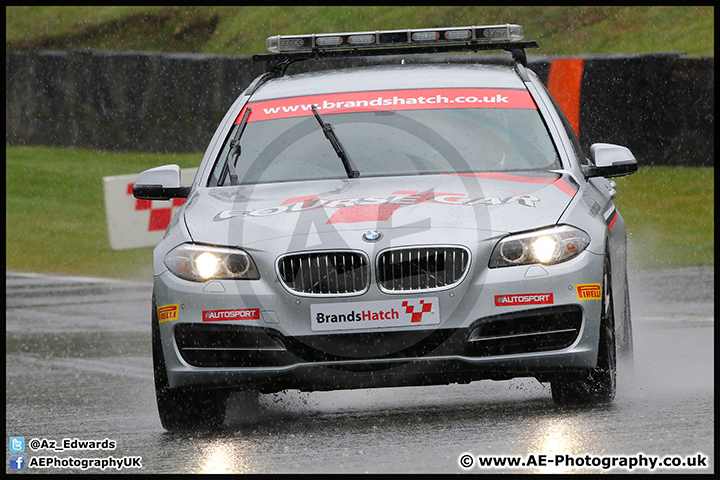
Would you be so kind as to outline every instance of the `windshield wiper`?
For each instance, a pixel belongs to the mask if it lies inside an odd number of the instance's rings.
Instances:
[[[312,105],[311,108],[323,131],[326,137],[330,142],[338,156],[341,160],[349,178],[359,178],[360,173],[352,160],[343,148],[341,143],[334,130],[333,126],[324,122],[319,114],[315,105]]]
[[[223,184],[225,179],[226,172],[229,173],[231,185],[238,185],[238,175],[235,167],[241,151],[239,140],[243,133],[247,123],[248,118],[251,112],[251,108],[247,107],[242,119],[234,136],[230,143],[230,149],[226,161],[226,169],[220,179],[219,184]]]

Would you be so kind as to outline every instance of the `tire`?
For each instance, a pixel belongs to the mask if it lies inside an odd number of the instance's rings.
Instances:
[[[632,329],[631,314],[630,305],[629,284],[626,271],[625,278],[625,285],[624,320],[622,325],[623,333],[623,341],[618,346],[618,355],[619,359],[630,366],[632,366],[634,362],[634,347]]]
[[[152,343],[153,365],[157,406],[162,427],[171,432],[204,429],[214,430],[220,428],[225,418],[226,402],[230,392],[218,389],[207,389],[169,388],[167,372],[161,341],[155,298],[153,295],[152,306]]]
[[[612,402],[615,396],[616,390],[617,356],[613,301],[609,254],[606,254],[603,274],[601,322],[599,339],[598,358],[596,367],[580,372],[559,373],[551,383],[552,398],[557,405],[564,406],[592,405],[607,404]]]

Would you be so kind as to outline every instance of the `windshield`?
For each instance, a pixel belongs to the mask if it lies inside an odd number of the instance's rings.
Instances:
[[[271,102],[251,103],[252,113],[240,140],[241,150],[236,167],[240,184],[249,184],[308,180],[349,178],[343,163],[313,114],[312,106],[316,105],[326,123],[331,124],[347,155],[352,157],[361,177],[560,169],[558,157],[544,123],[527,92],[515,90],[491,90],[503,92],[494,96],[482,95],[455,97],[443,91],[435,97],[418,95],[418,91],[412,91],[416,98],[424,99],[427,103],[398,103],[393,105],[376,92],[361,92],[371,99],[357,109],[358,100],[342,104],[354,107],[338,110],[336,101],[327,101],[328,97],[283,99],[283,107],[268,106]],[[230,149],[230,142],[239,126],[235,124],[213,170],[208,186],[229,185],[230,181],[223,173]],[[520,104],[504,92],[527,96]],[[478,101],[451,105],[460,98]]]

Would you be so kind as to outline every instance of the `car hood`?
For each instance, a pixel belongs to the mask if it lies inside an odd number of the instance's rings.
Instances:
[[[435,236],[430,242],[450,241],[464,231],[483,238],[555,224],[577,191],[576,184],[570,176],[552,172],[523,172],[519,173],[485,173],[367,178],[294,182],[227,187],[201,188],[187,201],[184,211],[185,222],[194,242],[218,245],[232,245],[261,248],[263,242],[286,237],[300,238],[300,248],[311,245],[304,240],[314,235],[317,244],[326,244],[331,236],[347,236],[351,232],[375,230],[390,236],[406,236],[411,232],[423,231],[425,235]],[[355,232],[351,238],[360,237]]]

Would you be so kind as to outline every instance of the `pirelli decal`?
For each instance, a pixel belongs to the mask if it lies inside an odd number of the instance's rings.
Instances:
[[[592,284],[581,284],[575,285],[577,297],[579,301],[592,300],[600,300],[602,295],[601,284],[597,283]]]
[[[158,314],[158,322],[161,323],[168,321],[173,321],[178,320],[179,310],[179,304],[167,304],[169,305],[164,305],[157,308]]]

